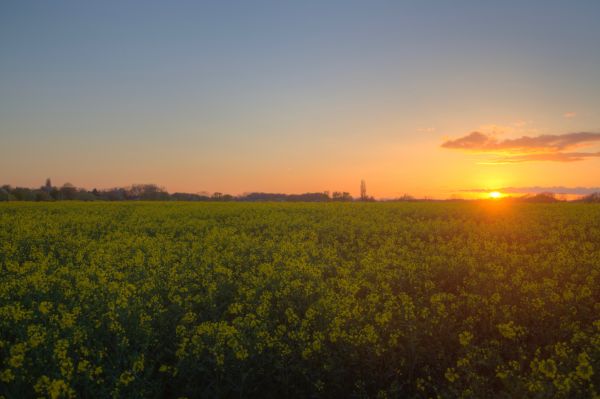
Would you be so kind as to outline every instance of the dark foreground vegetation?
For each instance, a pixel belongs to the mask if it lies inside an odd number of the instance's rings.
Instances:
[[[112,397],[268,397],[433,397],[572,398],[597,397],[600,385],[600,206],[579,204],[465,203],[340,204],[160,203],[59,203],[0,203],[0,395],[6,398],[57,397],[107,398]]]

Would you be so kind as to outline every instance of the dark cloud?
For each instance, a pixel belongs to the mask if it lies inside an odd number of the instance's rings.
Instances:
[[[596,192],[600,192],[600,187],[576,187],[554,186],[549,187],[537,186],[532,186],[530,187],[507,187],[492,189],[469,189],[461,190],[462,192],[479,193],[487,193],[491,191],[498,191],[507,194],[534,194],[550,192],[557,194],[586,195],[591,194]]]
[[[564,152],[573,149],[592,145],[600,141],[600,133],[583,132],[558,135],[523,136],[519,138],[500,140],[494,136],[478,132],[473,132],[465,136],[454,140],[449,140],[440,145],[444,148],[486,153],[503,153],[491,163],[511,163],[541,161],[570,162],[578,161],[592,157],[600,157],[600,152]]]

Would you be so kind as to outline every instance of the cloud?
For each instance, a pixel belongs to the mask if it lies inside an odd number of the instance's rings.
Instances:
[[[564,153],[560,152],[553,153],[542,153],[519,155],[510,155],[496,158],[488,163],[518,163],[527,162],[544,161],[567,162],[581,161],[587,158],[600,157],[600,152],[589,153],[581,152]]]
[[[588,144],[595,141],[600,141],[600,133],[590,133],[586,132],[557,135],[542,135],[534,137],[524,136],[514,139],[498,140],[496,137],[478,132],[473,132],[465,136],[455,140],[446,141],[441,145],[444,148],[470,150],[474,151],[487,152],[503,151],[510,150],[526,152],[547,151],[560,151],[579,146]]]
[[[563,117],[569,119],[575,118],[577,114],[575,113],[577,112],[567,112],[563,114]]]
[[[483,153],[500,154],[498,158],[493,159],[491,163],[508,163],[542,161],[571,162],[593,157],[600,157],[600,152],[572,152],[573,149],[589,146],[600,142],[600,133],[583,132],[555,135],[523,136],[519,138],[499,140],[495,135],[475,131],[463,137],[446,141],[440,146],[444,148]]]
[[[491,191],[498,191],[507,194],[534,194],[550,192],[557,194],[576,195],[588,195],[596,192],[600,192],[600,187],[576,187],[554,186],[532,186],[528,187],[507,187],[492,189],[483,189],[479,188],[475,189],[467,189],[461,190],[462,192],[477,193],[487,193]]]

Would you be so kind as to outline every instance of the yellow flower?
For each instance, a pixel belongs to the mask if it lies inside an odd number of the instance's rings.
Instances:
[[[50,379],[46,376],[44,375],[39,378],[34,386],[34,389],[36,393],[41,394],[45,392],[47,388],[50,384]]]
[[[508,377],[508,373],[505,371],[497,371],[496,374],[497,377],[501,379],[506,379]]]
[[[555,361],[552,359],[548,359],[546,360],[539,361],[538,370],[548,378],[554,378],[556,375],[557,371],[557,367]]]
[[[502,336],[509,339],[513,339],[517,337],[517,335],[523,333],[523,328],[518,326],[512,321],[509,321],[511,322],[500,324],[498,324],[497,327],[499,331]]]
[[[0,381],[7,383],[11,382],[15,378],[14,374],[11,369],[5,369],[4,371],[0,372]]]
[[[132,382],[135,378],[133,374],[129,371],[125,371],[120,375],[119,380],[120,384],[124,385],[125,386]]]
[[[578,354],[578,365],[576,368],[576,373],[578,377],[584,380],[589,380],[594,373],[592,367],[589,362],[589,357],[586,352]]]
[[[459,378],[459,375],[455,372],[454,368],[448,368],[445,373],[445,378],[451,383],[455,381]]]
[[[43,301],[39,304],[38,308],[41,313],[45,315],[49,313],[52,310],[53,304],[47,301]]]
[[[459,334],[459,341],[462,346],[466,346],[469,345],[469,344],[473,338],[473,334],[468,331],[465,331]]]
[[[556,344],[554,349],[557,356],[564,358],[566,358],[568,354],[568,346],[564,343],[561,342]]]
[[[88,360],[82,359],[84,360],[79,361],[79,362],[77,366],[77,371],[78,373],[82,373],[85,372],[88,368],[90,364]]]
[[[49,395],[52,399],[56,399],[60,397],[64,397],[66,395],[72,396],[69,394],[70,390],[68,386],[65,382],[64,380],[53,380],[50,384],[47,389]]]
[[[35,348],[45,341],[45,337],[46,335],[42,328],[43,327],[41,327],[37,325],[32,325],[28,327],[28,334],[29,338],[28,343],[30,348]]]
[[[23,364],[25,358],[25,354],[26,348],[24,343],[18,343],[13,346],[10,351],[11,356],[8,361],[9,366],[16,369],[20,368]]]
[[[133,367],[132,367],[134,372],[140,372],[144,370],[144,356],[143,354],[133,363]]]

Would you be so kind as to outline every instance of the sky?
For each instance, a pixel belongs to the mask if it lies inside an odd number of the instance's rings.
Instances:
[[[255,191],[297,193],[330,190],[358,195],[361,179],[366,180],[368,193],[382,199],[407,194],[437,198],[477,196],[490,190],[529,192],[553,187],[572,194],[600,186],[600,1],[280,1],[16,1],[0,2],[0,184],[37,187],[50,177],[55,185],[67,182],[90,189],[154,182],[171,191],[240,193]]]

